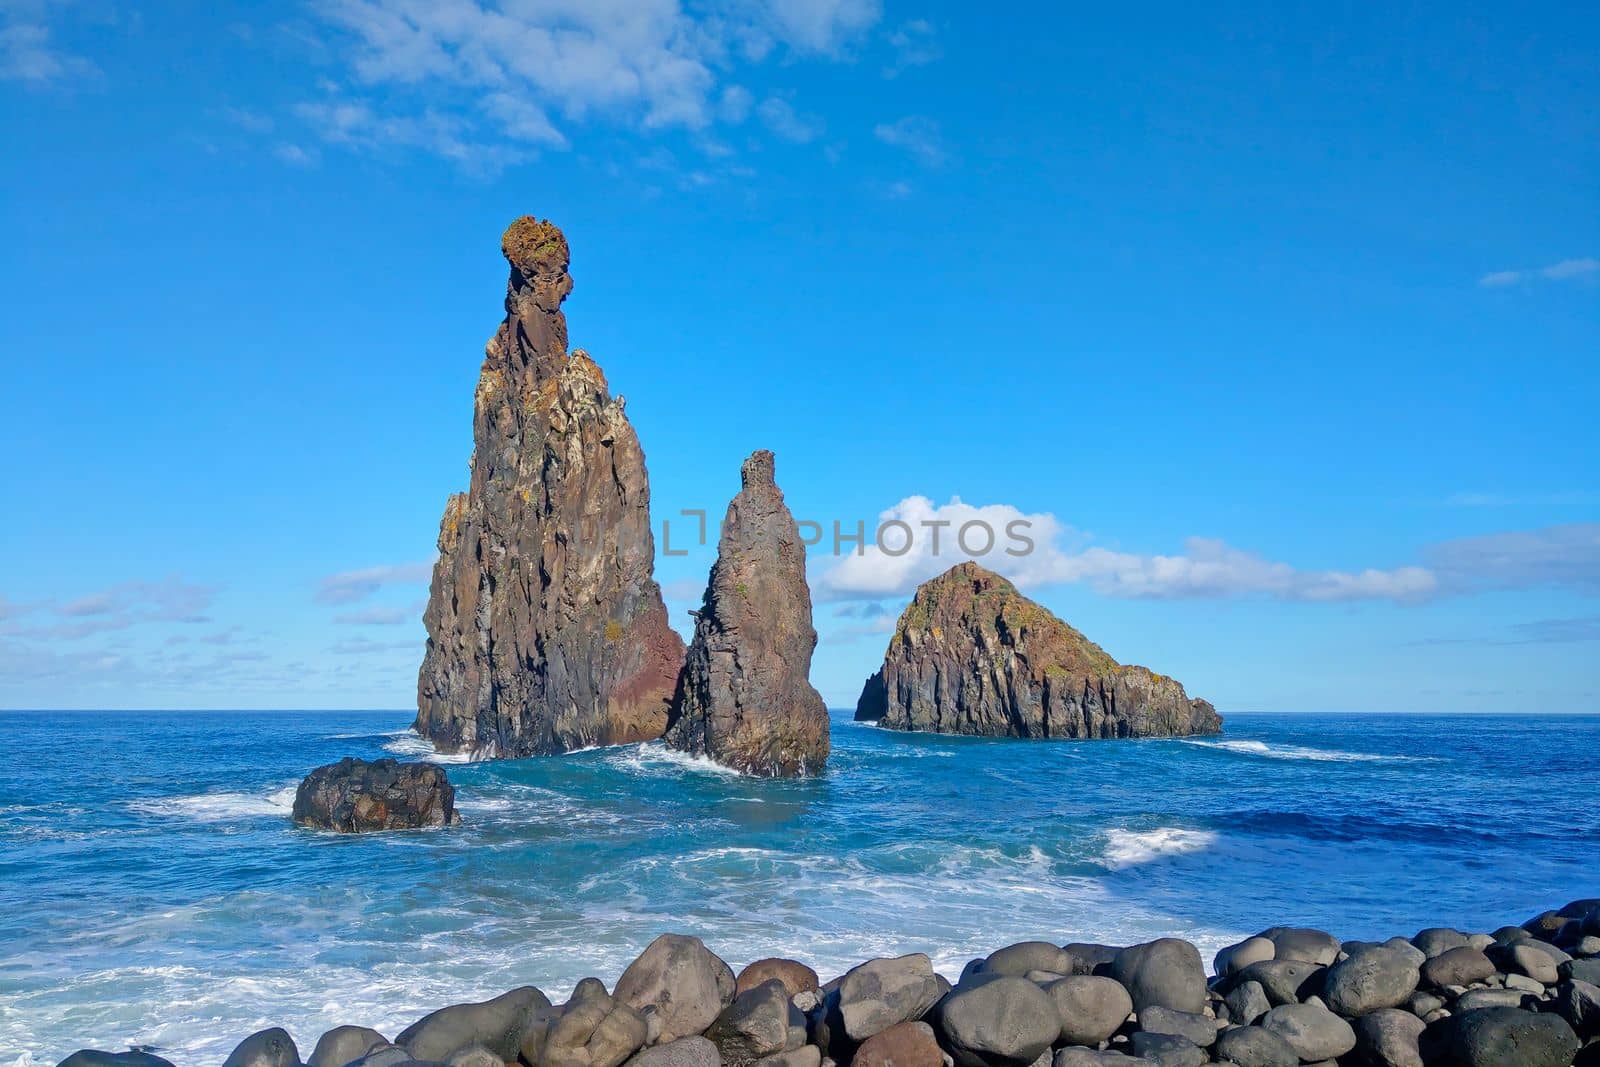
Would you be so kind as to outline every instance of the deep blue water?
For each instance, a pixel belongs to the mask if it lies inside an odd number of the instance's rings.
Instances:
[[[285,1024],[305,1050],[330,1025],[361,1022],[392,1032],[433,1007],[533,983],[558,996],[588,973],[610,981],[651,938],[667,929],[696,933],[736,967],[765,954],[797,955],[828,976],[873,955],[926,950],[950,974],[968,958],[1020,938],[1122,942],[1174,933],[1211,949],[1275,922],[1311,923],[1356,938],[1443,924],[1488,929],[1580,896],[1600,896],[1600,717],[1229,716],[1225,738],[1187,741],[1010,742],[894,734],[836,719],[829,775],[812,782],[753,781],[645,745],[552,758],[449,766],[466,822],[462,828],[353,838],[296,830],[287,819],[295,781],[310,767],[342,757],[424,752],[402,713],[211,713],[0,713],[9,763],[0,779],[0,1063],[50,1063],[79,1046],[158,1045],[180,1064],[215,1064],[240,1037],[264,1025]]]

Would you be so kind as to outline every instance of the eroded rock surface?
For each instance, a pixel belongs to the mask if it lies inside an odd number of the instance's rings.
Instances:
[[[674,748],[703,755],[748,774],[771,777],[813,775],[822,772],[830,750],[829,721],[823,700],[807,679],[817,639],[805,573],[805,548],[794,520],[775,481],[773,453],[756,451],[742,464],[742,488],[729,505],[719,541],[719,549],[676,691],[666,743]]]
[[[921,585],[900,619],[881,669],[866,682],[855,717],[896,729],[986,736],[1086,738],[1152,737],[1219,733],[1222,722],[1210,702],[1189,698],[1180,682],[1142,667],[1120,664],[1088,638],[1018,592],[1008,580],[968,561]]]
[[[337,763],[316,768],[299,784],[293,808],[293,819],[297,825],[348,833],[447,826],[461,823],[454,806],[454,790],[441,767],[430,763],[402,763],[392,759],[368,761],[348,757]]]
[[[439,552],[424,620],[429,639],[419,676],[416,730],[443,751],[514,757],[654,739],[663,733],[684,644],[670,627],[653,571],[654,547],[645,459],[620,397],[613,397],[601,369],[582,349],[569,352],[562,302],[572,289],[567,241],[556,226],[524,216],[506,230],[501,248],[510,265],[505,318],[486,349],[476,393],[470,488],[447,502],[438,539]]]

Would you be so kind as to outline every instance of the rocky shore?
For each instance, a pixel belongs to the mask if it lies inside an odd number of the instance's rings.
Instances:
[[[969,963],[953,985],[921,954],[870,960],[824,983],[803,961],[774,957],[752,962],[737,973],[697,938],[666,933],[651,944],[608,988],[596,978],[584,979],[561,1005],[529,985],[487,1001],[443,1007],[391,1037],[358,1025],[340,1026],[316,1038],[308,1055],[279,1027],[245,1037],[222,1067],[400,1067],[405,1064],[474,1067],[1110,1067],[1118,1065],[1293,1067],[1303,1064],[1378,1067],[1555,1067],[1600,1064],[1600,899],[1589,898],[1488,933],[1434,927],[1381,942],[1347,941],[1311,928],[1273,927],[1217,953],[1209,972],[1196,946],[1172,937],[1132,946],[1034,941],[1010,945]],[[107,1052],[84,1049],[61,1062],[60,1067],[174,1067],[154,1051]]]

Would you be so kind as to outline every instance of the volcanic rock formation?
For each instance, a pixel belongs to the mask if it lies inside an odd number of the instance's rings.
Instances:
[[[454,807],[454,790],[441,767],[430,763],[401,763],[392,759],[368,761],[347,757],[339,762],[316,768],[299,784],[293,808],[293,820],[298,825],[349,833],[455,825],[461,821]]]
[[[654,550],[645,459],[620,397],[612,397],[600,367],[582,350],[567,351],[567,326],[560,305],[572,288],[567,241],[555,225],[523,216],[506,229],[501,246],[510,267],[505,319],[487,346],[476,393],[470,489],[451,497],[445,508],[425,624],[429,639],[419,676],[416,730],[442,751],[513,757],[653,739],[665,730],[672,691],[683,656],[683,642],[671,628],[653,572]]]
[[[1079,738],[1154,737],[1220,733],[1222,721],[1208,701],[1188,698],[1180,682],[1142,667],[1122,665],[1085,636],[1021,594],[1006,579],[968,561],[921,585],[899,620],[881,669],[868,679],[857,707],[856,719],[896,729],[988,736]]]
[[[667,744],[757,776],[795,776],[821,773],[830,750],[829,723],[823,700],[807,679],[816,639],[805,572],[805,548],[794,520],[774,479],[774,454],[763,450],[753,453],[742,466],[742,488],[729,505],[719,541],[719,549],[674,698]]]

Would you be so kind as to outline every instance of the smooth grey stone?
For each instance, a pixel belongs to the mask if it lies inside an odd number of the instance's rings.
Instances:
[[[1213,1054],[1218,1060],[1233,1063],[1240,1067],[1298,1067],[1300,1061],[1297,1053],[1284,1037],[1273,1031],[1257,1026],[1231,1027],[1220,1033],[1213,1047]]]
[[[1412,1014],[1423,1017],[1434,1011],[1444,1007],[1446,1002],[1444,998],[1434,993],[1418,991],[1408,999],[1407,1008]]]
[[[387,1038],[377,1031],[366,1027],[348,1025],[332,1028],[319,1038],[306,1067],[344,1067],[359,1060],[375,1047],[390,1044]]]
[[[649,1042],[651,1025],[645,1014],[610,995],[598,979],[590,977],[579,982],[565,1006],[541,1013],[543,1021],[534,1023],[524,1035],[520,1049],[520,1060],[535,1067],[618,1067]]]
[[[1270,940],[1263,937],[1255,936],[1220,950],[1214,957],[1214,971],[1218,977],[1230,977],[1251,964],[1276,958],[1276,945]]]
[[[617,980],[614,997],[639,1012],[653,1006],[661,1021],[660,1040],[669,1042],[680,1037],[702,1034],[734,998],[737,984],[732,969],[706,947],[700,938],[674,934],[663,934],[654,940]]]
[[[1164,1067],[1201,1067],[1211,1059],[1205,1050],[1179,1036],[1138,1031],[1132,1035],[1130,1044],[1136,1056]]]
[[[1458,1015],[1449,1022],[1448,1047],[1456,1062],[1465,1067],[1504,1067],[1513,1063],[1519,1067],[1569,1067],[1582,1045],[1566,1021],[1556,1014],[1541,1014],[1510,1008],[1489,1008]]]
[[[1486,950],[1486,954],[1497,967],[1509,975],[1520,975],[1534,980],[1542,985],[1554,985],[1559,979],[1557,968],[1558,961],[1533,943],[1520,943],[1509,945],[1496,945]]]
[[[1260,982],[1253,981],[1243,981],[1227,994],[1225,1001],[1231,1021],[1242,1026],[1250,1026],[1274,1006]]]
[[[1236,977],[1239,981],[1254,981],[1260,984],[1274,1005],[1299,1003],[1305,996],[1314,995],[1324,988],[1326,968],[1309,962],[1292,960],[1272,960],[1253,964],[1243,969]]]
[[[1432,958],[1452,949],[1469,946],[1467,935],[1460,931],[1448,928],[1429,928],[1419,932],[1412,940],[1412,944],[1428,958]]]
[[[160,1057],[143,1051],[133,1050],[118,1052],[90,1049],[83,1049],[75,1052],[59,1063],[56,1067],[175,1067],[172,1063]]]
[[[1130,1067],[1150,1061],[1132,1058],[1118,1051],[1108,1050],[1102,1051],[1080,1047],[1070,1047],[1055,1051],[1051,1067]]]
[[[1261,1021],[1262,1026],[1281,1035],[1305,1062],[1337,1058],[1350,1052],[1355,1047],[1355,1036],[1350,1024],[1325,1008],[1307,1004],[1286,1004],[1273,1008]]]
[[[1287,927],[1275,927],[1259,935],[1275,943],[1275,959],[1303,961],[1328,966],[1335,961],[1340,950],[1340,941],[1324,931],[1309,928]]]
[[[1383,942],[1383,946],[1398,952],[1410,960],[1418,967],[1426,960],[1427,955],[1405,938],[1396,936]]]
[[[400,1067],[417,1062],[410,1052],[398,1045],[387,1044],[369,1050],[365,1056],[356,1062],[361,1067]]]
[[[627,1061],[624,1067],[721,1067],[721,1057],[715,1045],[705,1037],[691,1036],[646,1048]]]
[[[1028,1067],[1052,1046],[1060,1033],[1061,1023],[1055,1001],[1035,984],[1021,977],[1004,976],[970,989],[953,991],[941,1004],[936,1027],[943,1047],[952,1055],[956,1067]]]
[[[1457,1014],[1487,1008],[1516,1008],[1521,1006],[1526,995],[1520,991],[1500,989],[1476,989],[1465,992],[1452,1003],[1452,1012]]]
[[[1426,987],[1437,988],[1467,985],[1485,980],[1494,974],[1496,969],[1493,963],[1482,950],[1468,946],[1460,946],[1441,953],[1428,959],[1420,970],[1421,983]]]
[[[742,1064],[783,1053],[788,1049],[790,1025],[804,1028],[804,1019],[791,1004],[785,984],[775,977],[739,995],[717,1018],[704,1035],[717,1046],[724,1063]]]
[[[1000,975],[1025,977],[1031,971],[1046,971],[1061,975],[1074,974],[1075,959],[1057,945],[1047,942],[1033,941],[1010,945],[991,954],[983,961],[982,971]]]
[[[1329,968],[1325,978],[1322,997],[1329,1009],[1339,1015],[1354,1018],[1382,1008],[1393,1008],[1405,1003],[1418,986],[1419,970],[1409,957],[1389,948],[1379,946],[1357,954]]]
[[[395,1038],[395,1044],[407,1050],[416,1059],[444,1062],[457,1051],[474,1044],[481,1044],[507,1063],[517,1060],[524,1038],[535,1025],[544,1021],[552,1007],[547,997],[535,987],[523,986],[484,1002],[452,1005],[436,1010],[410,1026]]]
[[[285,1029],[274,1027],[252,1034],[239,1044],[224,1062],[223,1067],[299,1067],[300,1057],[294,1042]]]
[[[1494,931],[1491,936],[1497,943],[1508,944],[1524,941],[1532,940],[1532,935],[1519,926],[1504,926]]]
[[[1059,1022],[1058,1045],[1096,1045],[1110,1038],[1133,1011],[1132,998],[1121,984],[1108,977],[1088,975],[1074,975],[1046,985],[1044,991],[1054,1004]]]
[[[1472,947],[1482,950],[1494,943],[1494,939],[1491,935],[1483,933],[1468,934],[1468,944]]]
[[[836,995],[825,1008],[831,1017],[836,1013],[842,1037],[857,1044],[897,1023],[920,1018],[949,991],[949,984],[934,972],[928,955],[917,953],[894,958],[875,959],[853,968],[844,975]]]
[[[804,1044],[797,1048],[770,1055],[754,1062],[755,1067],[820,1067],[822,1060],[821,1050],[814,1045]]]
[[[482,1046],[475,1044],[456,1051],[446,1062],[446,1067],[507,1067],[506,1063],[493,1053]]]
[[[1371,1067],[1423,1067],[1419,1044],[1425,1025],[1422,1019],[1408,1011],[1395,1008],[1383,1008],[1369,1013],[1354,1021],[1352,1027],[1356,1036],[1356,1055],[1359,1061]]]
[[[1600,1036],[1600,987],[1581,981],[1563,981],[1555,991],[1552,1008],[1566,1020],[1580,1038],[1587,1040]]]
[[[1177,1035],[1199,1047],[1210,1047],[1216,1039],[1217,1031],[1215,1021],[1204,1014],[1180,1012],[1157,1005],[1153,1005],[1138,1014],[1139,1029],[1148,1033]]]
[[[1529,993],[1538,996],[1543,994],[1545,990],[1545,984],[1534,979],[1518,974],[1508,974],[1504,976],[1503,988]]]
[[[1137,1012],[1155,1004],[1179,1011],[1200,1012],[1207,1002],[1206,976],[1200,954],[1193,944],[1178,939],[1166,938],[1127,948],[1118,953],[1109,966],[1107,973],[1127,989]]]
[[[1573,959],[1558,965],[1558,975],[1561,979],[1587,982],[1592,985],[1600,985],[1600,959]]]

